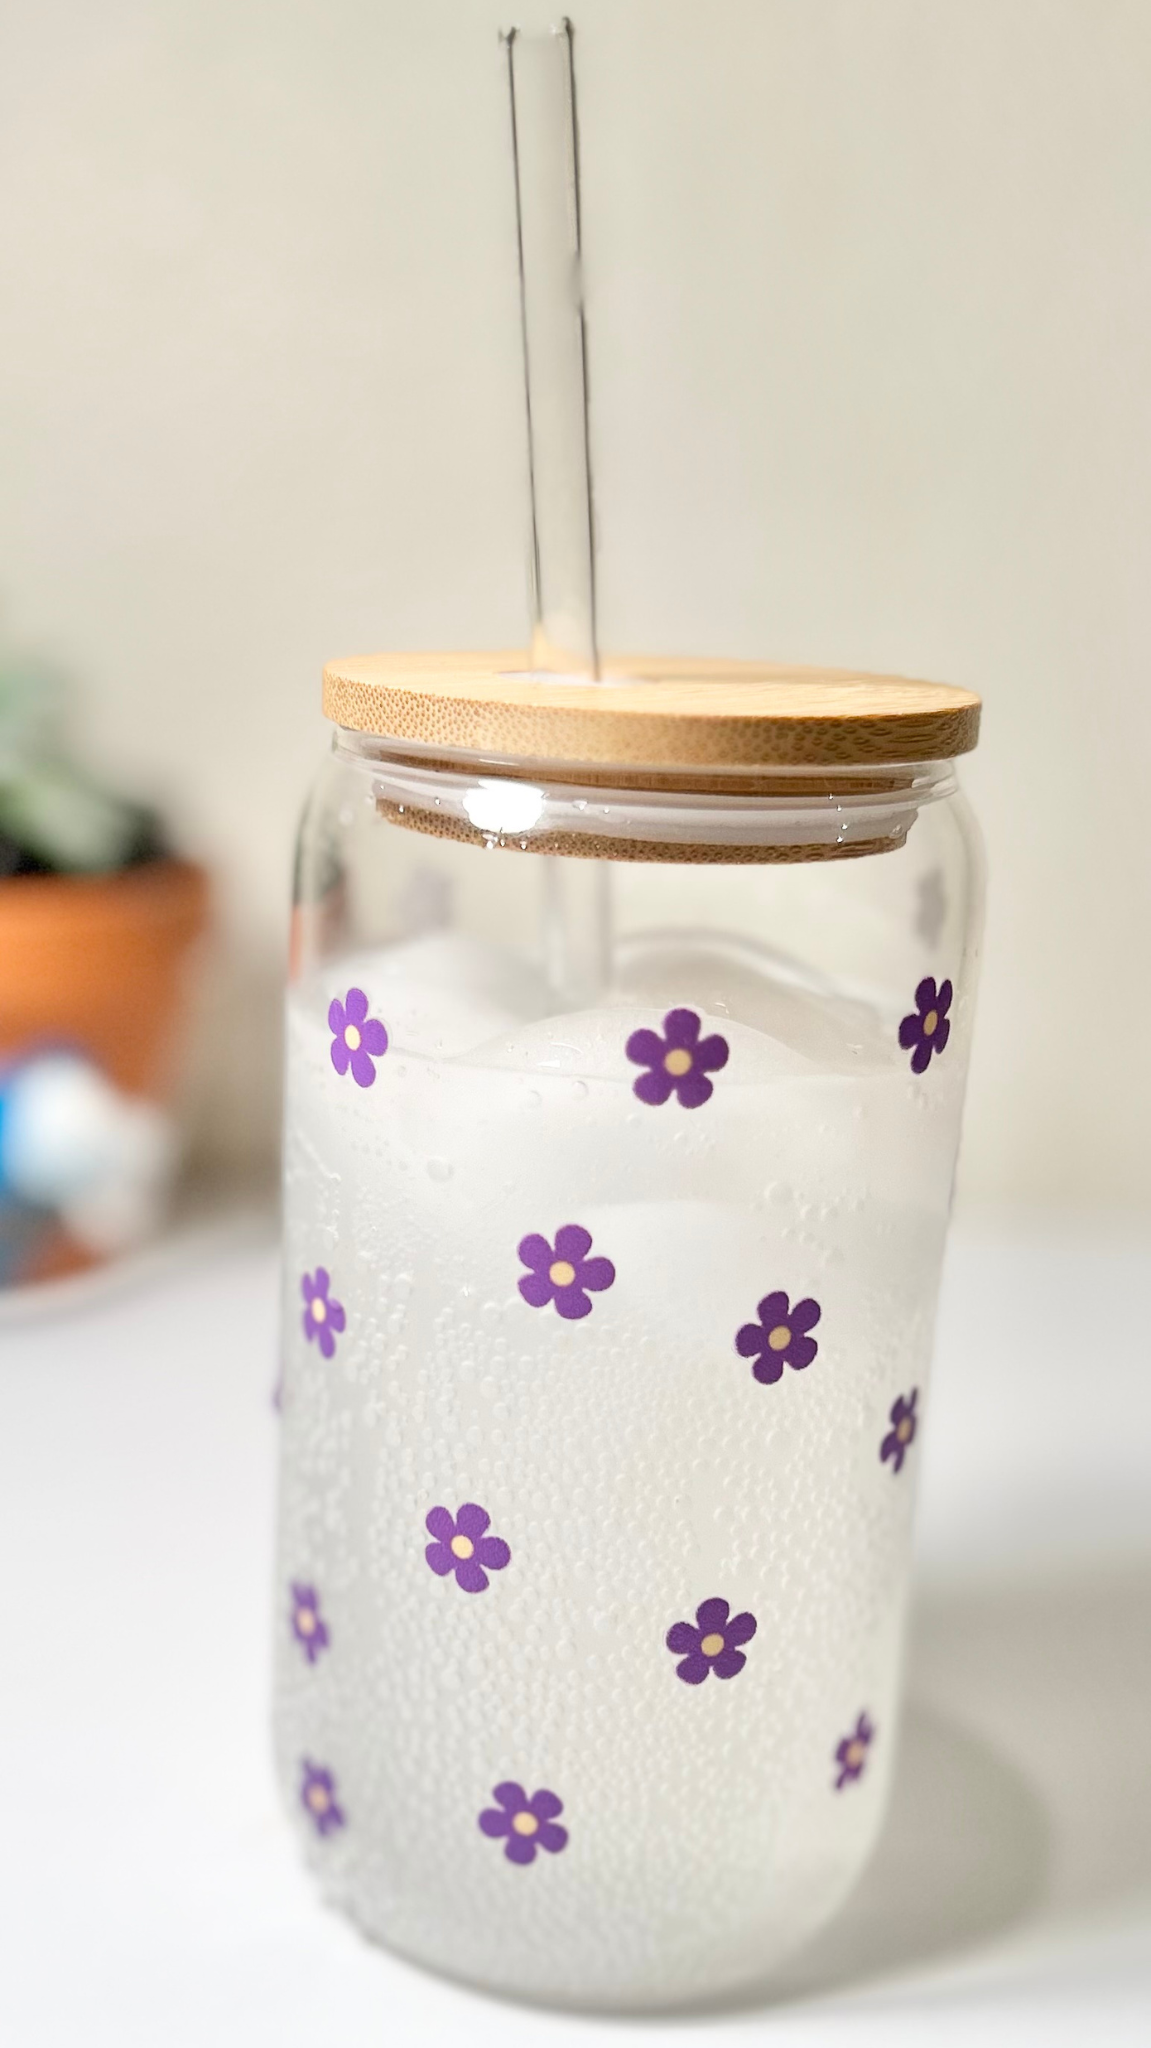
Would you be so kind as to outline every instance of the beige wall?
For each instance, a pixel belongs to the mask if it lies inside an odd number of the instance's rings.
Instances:
[[[1151,496],[1150,9],[1133,0],[577,0],[605,642],[865,664],[970,682],[986,693],[985,745],[967,780],[987,826],[992,876],[989,944],[965,1167],[968,1196],[1101,1203],[1147,1200],[1150,1183],[1151,868],[1143,785],[1151,743],[1147,642]],[[89,746],[125,782],[159,794],[219,875],[227,938],[199,1051],[204,1139],[243,1152],[268,1140],[278,1051],[275,1001],[294,812],[323,738],[315,685],[324,654],[375,645],[515,641],[524,635],[523,470],[505,113],[493,0],[36,0],[7,21],[0,127],[0,600],[7,639],[37,646],[75,672]]]

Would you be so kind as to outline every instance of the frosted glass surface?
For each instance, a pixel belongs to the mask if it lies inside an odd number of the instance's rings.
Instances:
[[[548,1016],[548,991],[523,963],[498,948],[445,934],[328,967],[290,1001],[278,1636],[278,1757],[308,1855],[332,1898],[374,1935],[443,1968],[486,1983],[577,2003],[646,2006],[705,1994],[761,1976],[833,1911],[865,1860],[884,1807],[895,1732],[916,1444],[882,1453],[902,1399],[923,1410],[967,1039],[961,996],[949,1049],[917,1077],[898,1043],[899,1018],[744,951],[718,1012],[700,1005],[717,981],[715,942],[653,934],[622,962],[609,1000],[589,1011]],[[702,1104],[640,1100],[626,1042],[640,1029],[661,1033],[676,994],[729,1049]],[[520,1242],[578,1224],[609,1283],[589,1283],[581,1316],[534,1304],[519,1289],[532,1268]],[[473,1591],[431,1565],[427,1516],[470,1502],[510,1555]],[[389,1034],[368,1085],[335,1071],[328,1007],[357,986]],[[485,1834],[481,1812],[507,1816],[523,1796],[550,1791],[559,1817]],[[801,1343],[771,1351],[801,1303],[818,1304],[809,1360]],[[665,1641],[677,1623],[699,1638],[706,1672],[700,1683]],[[761,1361],[735,1340],[773,1294]],[[724,1676],[715,1643],[746,1614],[738,1668]],[[325,1286],[326,1357],[300,1285]],[[697,1609],[727,1603],[718,1626],[697,1628]]]

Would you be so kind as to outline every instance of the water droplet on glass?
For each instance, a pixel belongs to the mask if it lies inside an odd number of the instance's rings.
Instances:
[[[427,1171],[430,1178],[437,1182],[446,1182],[452,1177],[454,1170],[452,1163],[439,1157],[427,1160]]]

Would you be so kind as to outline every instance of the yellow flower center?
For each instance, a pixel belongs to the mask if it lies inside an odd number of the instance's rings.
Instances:
[[[323,1298],[317,1297],[312,1300],[310,1311],[313,1320],[318,1323],[325,1322],[327,1314],[327,1305]]]
[[[856,1768],[863,1763],[866,1753],[865,1745],[860,1740],[853,1740],[848,1746],[846,1753],[846,1760],[852,1768]]]
[[[539,1823],[536,1817],[530,1811],[522,1810],[514,1815],[512,1822],[512,1828],[518,1834],[525,1837],[533,1836],[538,1830]]]
[[[553,1285],[559,1288],[565,1288],[573,1284],[576,1277],[575,1268],[571,1263],[565,1260],[557,1260],[549,1267],[549,1278]]]
[[[924,1033],[929,1036],[933,1035],[938,1027],[939,1019],[937,1010],[932,1009],[925,1016],[923,1022]]]
[[[301,1607],[297,1610],[296,1623],[298,1629],[305,1634],[311,1633],[315,1629],[316,1618],[313,1610],[307,1607]]]
[[[471,1558],[474,1553],[474,1544],[468,1537],[462,1534],[456,1534],[450,1541],[450,1549],[455,1558],[465,1561]]]
[[[355,1025],[350,1024],[345,1026],[344,1036],[345,1042],[349,1050],[354,1051],[360,1048],[361,1042],[361,1033]]]
[[[703,1637],[700,1646],[702,1653],[709,1658],[715,1658],[724,1649],[724,1639],[721,1633],[715,1632]]]
[[[912,1424],[910,1418],[905,1418],[897,1425],[896,1432],[899,1442],[906,1443],[910,1440],[912,1433]]]
[[[776,1352],[784,1351],[791,1341],[792,1333],[788,1326],[781,1324],[776,1326],[769,1332],[767,1340],[769,1347]]]
[[[666,1071],[674,1077],[681,1077],[690,1071],[692,1064],[692,1055],[686,1048],[677,1048],[668,1052],[664,1059],[663,1064]]]
[[[308,1788],[307,1797],[307,1802],[314,1811],[319,1812],[326,1810],[329,1804],[329,1795],[326,1789],[320,1784],[313,1784]]]

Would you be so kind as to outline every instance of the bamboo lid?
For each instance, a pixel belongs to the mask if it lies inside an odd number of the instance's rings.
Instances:
[[[748,771],[766,767],[849,766],[947,759],[975,748],[981,700],[969,691],[917,680],[836,670],[684,658],[610,658],[598,679],[533,671],[523,650],[504,653],[432,652],[379,654],[333,661],[324,670],[323,711],[340,726],[448,754],[469,753],[508,761],[607,764],[662,770]]]

